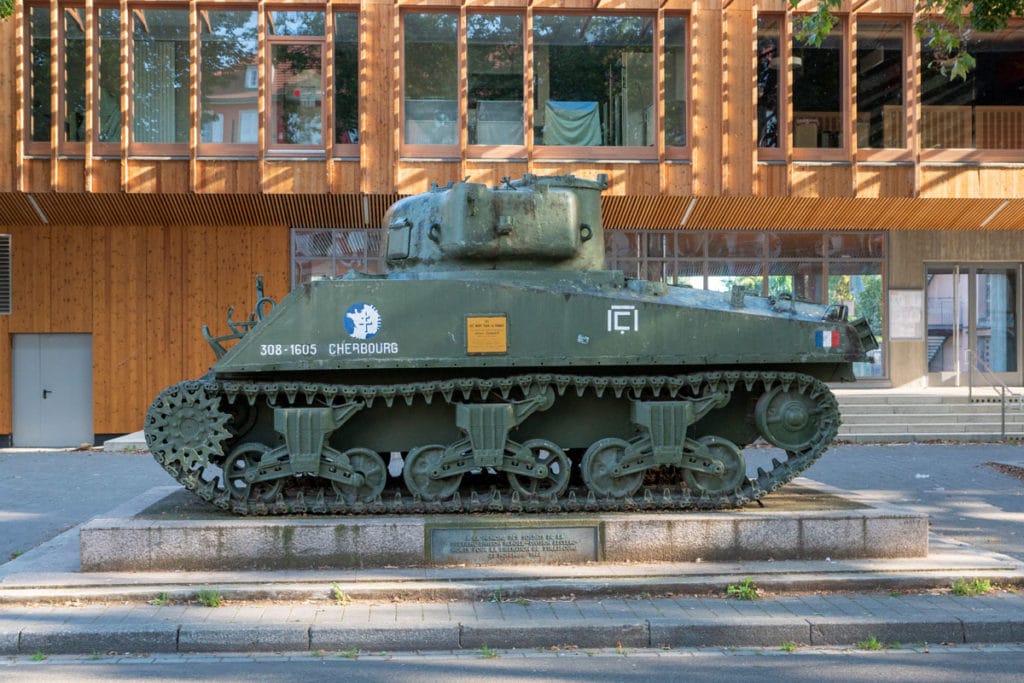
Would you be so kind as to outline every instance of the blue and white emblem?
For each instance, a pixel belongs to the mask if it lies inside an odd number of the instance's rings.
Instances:
[[[355,339],[364,340],[372,339],[380,330],[382,320],[379,311],[371,304],[360,302],[349,307],[345,314],[344,325],[346,332]]]

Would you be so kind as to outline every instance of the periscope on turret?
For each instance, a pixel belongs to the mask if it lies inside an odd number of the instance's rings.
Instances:
[[[536,511],[632,509],[641,495],[647,508],[732,508],[760,498],[795,477],[820,457],[836,434],[841,416],[827,383],[854,380],[852,365],[878,346],[864,320],[848,321],[845,306],[819,306],[785,295],[767,298],[694,289],[635,279],[605,268],[600,198],[608,179],[525,176],[493,187],[462,181],[399,200],[387,211],[384,222],[386,273],[377,275],[358,273],[302,284],[276,306],[259,291],[257,310],[243,322],[228,321],[231,333],[217,338],[203,330],[218,359],[204,378],[171,386],[156,398],[146,416],[146,436],[152,454],[175,479],[213,505],[242,514]],[[744,449],[761,440],[785,453],[765,468],[749,466]],[[384,464],[387,459],[401,463],[397,476]]]

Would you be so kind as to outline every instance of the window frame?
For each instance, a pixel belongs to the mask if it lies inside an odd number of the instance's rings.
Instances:
[[[315,5],[266,5],[263,21],[263,30],[258,38],[263,41],[265,62],[262,74],[264,86],[260,91],[262,95],[262,124],[260,128],[264,142],[264,155],[269,159],[299,158],[319,159],[328,157],[328,149],[333,148],[334,124],[328,113],[333,114],[333,81],[328,76],[329,67],[333,62],[328,53],[333,51],[333,20],[334,6],[330,4]],[[320,46],[320,91],[321,95],[320,122],[321,141],[317,144],[298,144],[276,143],[270,128],[273,124],[272,115],[273,47],[277,45],[315,45],[318,41]],[[303,35],[274,35],[270,31],[272,12],[322,12],[324,16],[324,34],[319,36]]]
[[[126,114],[124,106],[124,95],[126,88],[121,67],[124,51],[125,17],[120,5],[108,2],[94,4],[91,20],[93,25],[92,48],[87,59],[91,59],[92,73],[92,98],[87,97],[87,108],[91,109],[92,141],[92,157],[120,157],[125,130]],[[99,139],[102,124],[100,98],[101,58],[100,11],[116,10],[118,14],[118,86],[119,140],[115,142],[103,141]]]
[[[168,143],[168,142],[157,143],[139,142],[135,140],[135,101],[136,97],[135,78],[135,22],[138,14],[148,9],[157,10],[176,10],[185,12],[187,21],[191,23],[192,9],[187,3],[175,2],[160,3],[150,2],[135,2],[127,5],[128,15],[128,40],[127,47],[122,46],[122,57],[127,49],[128,71],[128,94],[127,129],[128,141],[121,144],[127,144],[128,155],[132,157],[153,157],[186,158],[191,157],[189,141]],[[190,28],[187,32],[189,39],[189,84],[190,92],[188,97],[189,117],[189,129],[187,137],[192,138],[192,128],[196,126],[191,79],[196,64],[192,63],[191,53],[194,37]]]
[[[530,122],[533,117],[531,80],[528,73],[532,66],[532,60],[528,61],[528,52],[531,48],[532,18],[525,12],[511,8],[479,7],[469,7],[460,19],[459,35],[460,47],[459,70],[459,119],[465,122],[465,126],[460,127],[460,141],[465,134],[465,146],[467,158],[484,160],[513,160],[520,161],[528,158],[529,142],[532,136]],[[521,144],[488,145],[476,143],[470,144],[468,140],[469,77],[468,68],[469,39],[468,34],[468,19],[470,14],[477,15],[490,15],[519,16],[522,21],[521,27],[523,106],[523,140]],[[404,112],[403,110],[402,125],[404,133]],[[404,96],[402,102],[404,107]]]
[[[55,87],[52,76],[54,68],[55,51],[53,18],[50,4],[41,2],[25,3],[23,19],[24,33],[24,69],[23,116],[26,157],[50,157],[52,148],[55,124],[55,117],[59,116],[60,106],[55,99]],[[47,16],[48,34],[46,38],[50,43],[48,53],[48,75],[46,84],[49,100],[49,129],[46,140],[32,140],[33,122],[32,95],[33,91],[32,68],[32,14],[35,9],[43,10]],[[56,41],[59,45],[60,38]]]
[[[655,35],[655,51],[656,56],[655,81],[656,138],[655,149],[664,148],[664,159],[686,161],[692,158],[693,123],[692,106],[693,89],[692,78],[692,16],[686,12],[662,13]],[[666,58],[666,43],[665,39],[666,21],[670,19],[684,19],[684,66],[685,96],[684,100],[685,126],[685,145],[669,145],[665,139],[667,113],[666,109],[667,101],[665,94],[668,80]]]
[[[360,142],[349,143],[340,143],[336,142],[338,136],[335,106],[337,95],[335,85],[336,80],[337,18],[337,14],[355,14],[357,26],[361,26],[361,15],[359,5],[339,5],[330,3],[326,6],[328,14],[325,41],[329,55],[325,53],[325,63],[329,68],[330,74],[325,67],[325,115],[330,132],[328,141],[332,158],[355,159],[360,158]],[[363,136],[362,105],[363,80],[361,74],[363,59],[362,47],[363,43],[362,31],[357,28],[356,46],[359,56],[357,62],[357,105],[356,117],[357,131],[361,142]]]
[[[403,6],[400,11],[400,73],[398,119],[399,151],[400,157],[417,158],[434,158],[458,160],[462,158],[462,149],[466,148],[467,130],[465,80],[466,43],[465,10],[461,11],[457,8],[439,8],[412,6]],[[406,58],[406,17],[411,14],[454,14],[456,18],[457,51],[456,56],[456,80],[457,142],[453,144],[411,144],[406,141]]]
[[[785,87],[787,118],[788,123],[785,137],[791,160],[795,162],[852,162],[854,145],[851,121],[854,96],[851,54],[854,48],[851,39],[851,13],[835,14],[836,22],[832,30],[838,32],[840,62],[839,63],[840,143],[838,147],[796,147],[793,128],[797,117],[794,108],[794,93],[795,79],[792,72],[795,58],[792,47],[795,36],[792,26],[793,22],[804,15],[800,13],[786,14],[788,41],[785,43],[789,52],[786,59],[788,81]]]
[[[857,103],[857,74],[858,28],[860,23],[893,22],[903,24],[903,72],[902,76],[904,105],[903,122],[905,133],[905,144],[903,148],[876,148],[859,146],[854,125],[850,133],[852,137],[851,146],[855,150],[857,162],[911,162],[913,158],[913,151],[916,145],[918,120],[915,115],[918,91],[914,84],[915,63],[915,53],[918,49],[911,20],[905,15],[901,15],[865,13],[852,15],[856,18],[850,29],[849,50],[851,84],[850,89],[851,95],[854,99],[851,118],[852,123],[860,112]]]

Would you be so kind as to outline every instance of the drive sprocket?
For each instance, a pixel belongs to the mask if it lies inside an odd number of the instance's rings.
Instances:
[[[178,383],[166,389],[155,399],[147,412],[145,433],[150,452],[165,467],[179,465],[182,471],[187,472],[207,465],[211,458],[223,456],[222,442],[231,436],[226,427],[230,416],[220,410],[220,401],[215,389],[200,381]]]

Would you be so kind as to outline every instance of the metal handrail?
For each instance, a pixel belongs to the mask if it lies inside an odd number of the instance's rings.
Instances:
[[[1000,390],[1001,418],[1001,438],[1006,439],[1006,416],[1007,396],[1011,396],[1010,400],[1015,402],[1019,411],[1024,407],[1024,396],[1015,392],[995,374],[995,372],[985,360],[977,355],[974,349],[965,349],[969,366],[969,402],[973,400],[974,376],[977,366],[981,366],[978,370],[990,386],[996,387]]]

